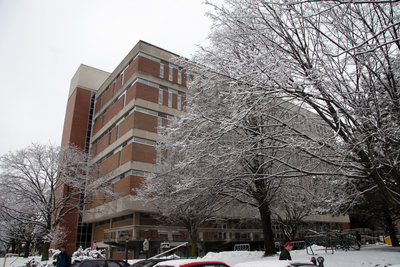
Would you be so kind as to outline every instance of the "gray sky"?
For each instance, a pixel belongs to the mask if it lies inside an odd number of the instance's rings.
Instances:
[[[140,39],[189,58],[197,49],[197,44],[204,44],[212,22],[204,13],[211,8],[202,4],[203,0],[40,0],[0,0],[0,155],[26,147],[33,142],[60,145],[70,81],[73,75],[81,63],[111,72]]]

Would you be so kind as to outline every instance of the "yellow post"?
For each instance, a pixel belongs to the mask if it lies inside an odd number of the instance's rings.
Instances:
[[[10,256],[17,256],[18,258],[18,254],[5,254],[4,263],[3,262],[3,267],[5,267],[7,257]]]
[[[390,246],[392,245],[391,239],[390,236],[388,236],[384,239],[385,243],[386,244]]]

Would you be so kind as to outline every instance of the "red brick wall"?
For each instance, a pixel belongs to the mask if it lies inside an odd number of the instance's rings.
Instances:
[[[104,230],[110,228],[110,224],[109,223],[105,223],[107,224],[104,224],[94,227],[94,234],[92,238],[93,238],[93,242],[99,242],[103,241],[104,235]]]
[[[66,245],[68,253],[70,253],[70,256],[74,251],[75,253],[76,246],[77,226],[78,222],[78,218],[77,213],[72,213],[65,215],[62,222],[58,225],[67,229],[68,233],[62,245]]]
[[[154,103],[158,103],[158,88],[156,88],[137,82],[127,90],[126,95],[126,102],[127,104],[131,102],[134,98],[138,98],[149,101]]]
[[[172,94],[172,108],[177,109],[177,103],[178,95],[176,94]]]
[[[104,135],[102,138],[101,138],[98,140],[96,150],[96,155],[103,151],[109,144],[109,134]]]
[[[120,138],[122,136],[127,132],[133,128],[134,124],[134,113],[132,113],[126,117],[119,125],[119,134]]]
[[[112,223],[112,228],[127,226],[129,226],[133,224],[133,218],[129,218],[121,221],[113,222]]]
[[[62,141],[61,146],[67,146],[72,143],[82,149],[85,149],[86,133],[87,133],[88,117],[90,105],[91,92],[92,91],[80,88],[76,88],[76,89],[73,93],[68,100],[66,113],[65,117]]]
[[[156,151],[155,147],[143,144],[135,143],[133,143],[132,152],[133,153],[132,158],[134,161],[138,161],[143,162],[154,164],[156,163]]]
[[[131,189],[132,187],[131,194],[137,195],[135,194],[137,194],[137,190],[136,189],[140,188],[142,185],[144,181],[144,178],[140,176],[130,176],[132,177],[131,182]]]
[[[157,117],[149,114],[147,114],[140,112],[134,112],[133,115],[134,113],[135,128],[157,133],[157,125],[158,121]]]
[[[106,90],[105,90],[102,96],[102,100],[103,106],[108,104],[107,103],[112,99],[112,98],[114,94],[113,90],[113,86],[111,86]]]
[[[130,103],[135,97],[136,99],[136,94],[137,90],[136,90],[138,83],[135,83],[135,84],[128,88],[126,94],[126,104]]]
[[[117,191],[119,195],[117,196],[125,196],[131,194],[136,194],[136,191],[131,189],[139,188],[143,182],[143,177],[135,176],[127,176],[114,184],[114,189],[116,193]]]
[[[114,126],[110,132],[110,144],[113,144],[118,138],[118,126],[115,127]]]
[[[132,186],[131,184],[132,176],[128,176],[124,178],[116,182],[115,181],[114,188],[115,192],[118,192],[118,196],[116,197],[120,197],[125,196],[131,194],[131,190]]]
[[[138,69],[138,63],[139,63],[138,59],[137,59],[130,63],[130,64],[127,68],[124,73],[125,79],[124,77],[125,81],[128,81],[132,76]]]
[[[160,63],[154,61],[147,58],[145,58],[140,56],[138,57],[139,61],[139,67],[138,65],[139,70],[143,71],[154,76],[155,76],[159,77]]]
[[[94,111],[94,115],[97,115],[99,112],[102,106],[102,99],[101,97],[97,99],[96,102]]]
[[[122,97],[119,99],[114,103],[110,106],[104,114],[103,117],[104,117],[103,121],[103,125],[105,124],[113,118],[117,113],[123,109],[124,105],[124,98]]]
[[[114,251],[110,254],[112,254],[110,258],[113,259],[121,260],[125,260],[125,252]],[[133,259],[134,255],[133,256],[133,252],[129,252],[128,250],[128,259]]]
[[[68,99],[64,125],[61,146],[75,145],[84,151],[85,146],[87,131],[89,110],[92,91],[77,87]],[[69,233],[67,236],[63,245],[67,245],[67,251],[71,253],[75,251],[75,247],[78,215],[75,211],[66,215],[63,220],[58,226],[66,229]],[[71,192],[68,190],[75,190],[67,186],[63,186],[56,193],[56,198],[60,198]],[[77,201],[77,199],[72,199],[71,202]],[[52,244],[51,248],[55,248]]]
[[[122,149],[121,154],[121,165],[122,165],[132,160],[132,151],[133,143],[130,143]]]
[[[163,101],[162,105],[167,106],[168,106],[168,92],[164,90],[163,91]]]
[[[156,149],[152,146],[136,143],[130,143],[130,144],[126,146],[122,149],[121,156],[121,165],[122,165],[127,162],[132,161],[136,161],[150,163],[155,164],[156,162]]]
[[[103,125],[103,117],[101,117],[93,124],[92,135],[92,136],[96,134],[101,128]]]
[[[139,83],[137,83],[136,94],[136,98],[138,98],[149,101],[154,103],[158,103],[158,93],[159,89],[146,85]]]
[[[99,176],[102,176],[117,168],[119,165],[119,153],[117,153],[112,155],[100,164],[100,167]]]
[[[350,229],[350,223],[340,223],[340,230],[343,230]]]
[[[122,75],[119,75],[115,82],[114,95],[118,93],[122,88]]]

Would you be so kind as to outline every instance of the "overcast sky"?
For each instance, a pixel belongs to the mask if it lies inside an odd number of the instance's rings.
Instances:
[[[204,44],[210,29],[211,21],[204,13],[211,9],[203,4],[203,0],[41,0],[0,0],[0,155],[26,147],[33,142],[60,145],[70,81],[80,64],[84,64],[112,72],[138,41],[143,40],[175,53],[188,57],[195,53],[198,44]]]

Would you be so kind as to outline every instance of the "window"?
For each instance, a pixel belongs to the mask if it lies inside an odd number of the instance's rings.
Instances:
[[[168,93],[168,107],[172,107],[172,93],[170,90]]]
[[[162,128],[162,118],[160,117],[158,117],[158,128],[159,130],[161,126]]]
[[[154,146],[156,145],[156,142],[152,140],[142,138],[136,137],[134,137],[133,140],[133,142],[144,144]]]
[[[182,109],[182,101],[181,96],[179,93],[178,98],[177,109],[180,110]]]
[[[182,82],[182,71],[180,70],[178,70],[178,83],[181,84]]]
[[[164,78],[164,64],[162,63],[160,63],[160,78]]]
[[[161,154],[159,149],[157,149],[156,154],[156,163],[159,164],[161,163]]]
[[[160,87],[159,91],[159,95],[158,104],[162,105],[163,103],[163,91]]]
[[[170,64],[169,69],[169,80],[172,81],[173,79],[173,68]]]

